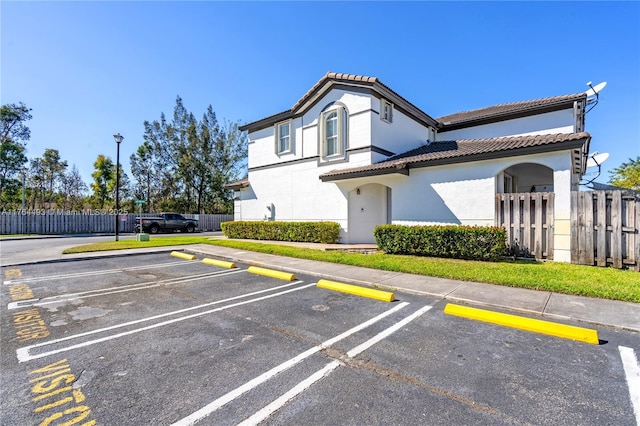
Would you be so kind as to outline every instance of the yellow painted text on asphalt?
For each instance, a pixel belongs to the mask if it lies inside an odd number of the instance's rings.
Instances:
[[[73,385],[76,381],[76,376],[72,373],[67,359],[61,360],[29,372],[32,400],[37,406],[32,412],[42,416],[43,420],[38,425],[45,426],[53,424],[64,425],[82,424],[88,426],[96,425],[96,420],[91,419],[91,410],[86,404],[85,396],[80,388],[74,389]]]

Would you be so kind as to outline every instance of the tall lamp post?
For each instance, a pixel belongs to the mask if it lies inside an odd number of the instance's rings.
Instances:
[[[22,200],[21,223],[21,233],[25,235],[26,207],[26,178],[27,168],[23,167],[21,171],[22,177]]]
[[[123,136],[119,134],[114,135],[114,138],[117,145],[116,170],[116,183],[115,206],[116,213],[115,218],[115,241],[119,241],[119,160],[120,144],[124,138]]]

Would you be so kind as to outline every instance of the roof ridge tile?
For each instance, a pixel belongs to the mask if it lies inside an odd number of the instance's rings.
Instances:
[[[576,100],[587,97],[585,93],[572,94],[553,96],[529,100],[504,103],[483,107],[475,109],[457,112],[436,118],[436,120],[445,125],[451,125],[473,120],[491,117],[513,112],[525,110],[528,108],[532,108],[559,103],[572,100]]]

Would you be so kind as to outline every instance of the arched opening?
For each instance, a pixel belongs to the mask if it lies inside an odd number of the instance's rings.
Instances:
[[[543,165],[532,163],[522,163],[508,167],[497,175],[497,193],[513,193],[536,192],[554,192],[554,176],[553,169]]]

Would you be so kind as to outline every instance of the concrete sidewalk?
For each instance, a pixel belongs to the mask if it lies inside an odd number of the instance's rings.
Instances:
[[[640,332],[640,304],[625,302],[566,295],[544,291],[539,291],[480,283],[460,281],[433,277],[378,270],[360,267],[279,256],[203,244],[183,246],[185,251],[200,255],[221,259],[296,273],[305,274],[361,285],[385,287],[400,292],[405,292],[434,297],[454,302],[460,302],[509,310],[522,313],[540,315],[548,318],[583,322]]]

